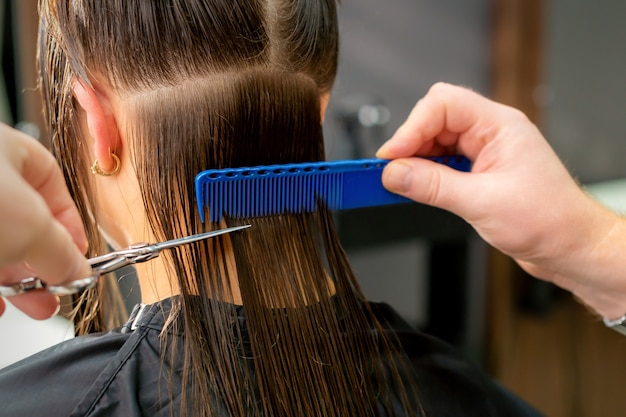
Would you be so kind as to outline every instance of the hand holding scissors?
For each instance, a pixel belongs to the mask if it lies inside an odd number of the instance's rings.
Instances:
[[[99,277],[103,275],[133,264],[147,261],[158,257],[163,249],[169,249],[186,244],[249,228],[251,225],[243,225],[209,232],[153,244],[139,243],[122,250],[112,252],[89,259],[88,261],[92,268],[92,272],[90,276],[61,285],[48,285],[37,277],[26,278],[15,284],[6,286],[0,285],[0,297],[10,297],[25,294],[38,289],[44,289],[53,294],[59,296],[75,294],[93,287],[97,284]]]
[[[59,283],[71,278],[89,275],[90,268],[83,255],[87,249],[87,241],[79,214],[70,195],[59,167],[50,152],[38,141],[10,127],[0,123],[0,283],[10,283],[13,277],[24,276],[28,273],[25,263],[33,270],[41,274],[42,279],[51,283]],[[58,299],[46,291],[34,291],[27,295],[13,298],[12,303],[19,309],[35,319],[44,319],[53,314],[58,306]],[[5,301],[0,297],[0,316],[4,311]]]

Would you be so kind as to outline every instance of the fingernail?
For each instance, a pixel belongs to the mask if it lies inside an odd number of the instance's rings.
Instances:
[[[411,180],[410,177],[411,169],[404,164],[397,162],[393,162],[388,164],[384,171],[383,181],[386,188],[393,192],[400,193],[407,191],[409,188]]]

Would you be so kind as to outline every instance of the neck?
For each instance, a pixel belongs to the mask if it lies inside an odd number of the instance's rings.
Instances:
[[[167,265],[163,256],[161,256],[144,263],[136,265],[136,269],[139,283],[141,290],[141,299],[143,304],[151,304],[167,298],[173,296],[180,294],[180,288],[175,278],[170,278],[174,274]],[[230,278],[230,286],[232,293],[232,300],[225,300],[234,304],[241,305],[242,301],[238,282],[235,274],[229,274]]]
[[[180,289],[175,279],[169,279],[171,272],[168,272],[168,268],[163,257],[159,257],[147,262],[136,265],[136,270],[141,292],[141,302],[145,304],[152,304],[167,298],[180,294]],[[230,274],[230,286],[232,293],[232,299],[227,301],[233,304],[242,305],[243,302],[236,274]],[[331,289],[331,294],[335,294],[335,286],[331,279],[326,277],[328,284]],[[312,303],[320,301],[318,296],[308,301]]]
[[[163,255],[144,263],[138,264],[136,268],[141,291],[142,303],[150,304],[181,293],[175,273],[168,265],[167,257]],[[228,277],[228,282],[223,282],[223,287],[231,290],[226,300],[224,295],[208,295],[212,298],[220,297],[223,301],[239,305],[243,304],[233,249],[229,237],[222,237],[222,247],[225,257],[221,259],[211,259],[211,263],[215,262],[219,263],[211,267],[222,271],[221,276]],[[324,290],[320,293],[311,292],[314,287],[309,281],[312,277],[304,278],[296,266],[305,260],[296,257],[290,260],[284,259],[273,259],[278,263],[283,262],[294,267],[291,271],[292,278],[291,283],[293,291],[299,291],[306,304],[316,303],[330,294],[334,294],[336,290],[334,283],[329,276],[325,275],[326,285]],[[285,307],[291,304],[285,300],[274,300],[276,308]]]
[[[162,258],[157,258],[147,262],[136,265],[137,275],[141,291],[141,302],[147,304],[151,304],[172,296],[180,294],[180,289],[177,283],[168,279],[167,270]]]

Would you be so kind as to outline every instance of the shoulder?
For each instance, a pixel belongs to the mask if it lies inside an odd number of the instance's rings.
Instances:
[[[68,416],[77,404],[88,392],[97,378],[116,355],[130,336],[117,331],[107,332],[74,338],[56,345],[0,370],[0,403],[7,415],[53,416],[60,415]]]
[[[0,371],[0,401],[3,411],[14,411],[6,415],[51,416],[99,416],[122,415],[170,415],[167,405],[169,384],[161,384],[162,375],[160,334],[163,327],[165,312],[160,304],[137,306],[132,312],[128,322],[123,328],[104,333],[82,336],[54,346]]]
[[[387,331],[394,333],[406,354],[410,365],[412,376],[416,382],[420,402],[427,415],[434,417],[445,416],[485,417],[489,416],[528,417],[538,417],[542,415],[506,389],[458,350],[442,340],[415,330],[388,305],[379,303],[370,303],[373,312]]]

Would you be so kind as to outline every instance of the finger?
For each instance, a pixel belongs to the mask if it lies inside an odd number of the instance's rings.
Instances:
[[[52,284],[59,284],[72,279],[83,277],[90,273],[90,269],[82,253],[86,248],[86,240],[82,224],[64,183],[59,169],[52,157],[43,146],[33,139],[0,124],[3,140],[0,144],[2,151],[1,156],[8,160],[0,177],[0,189],[12,191],[11,199],[6,199],[0,203],[0,217],[11,220],[3,222],[3,234],[6,239],[0,239],[0,265],[25,261],[29,263],[43,281]],[[61,219],[54,218],[53,214],[57,215]]]
[[[81,252],[85,253],[87,249],[87,241],[83,225],[77,209],[70,195],[59,167],[50,153],[36,140],[26,137],[23,142],[29,154],[23,162],[21,173],[24,179],[45,201],[53,217],[65,227]]]
[[[28,293],[10,297],[9,300],[14,306],[29,316],[37,320],[45,320],[57,314],[60,308],[60,301],[58,297],[44,290],[36,290]]]
[[[33,276],[34,272],[23,262],[20,262],[7,265],[0,267],[0,282],[4,285],[9,285],[17,283],[21,280],[25,278]]]
[[[61,284],[73,280],[86,277],[91,274],[91,269],[86,259],[78,248],[74,243],[72,237],[61,223],[54,220],[47,224],[47,227],[41,229],[37,239],[34,240],[29,250],[24,259],[35,272],[40,279],[49,284]]]
[[[450,146],[463,134],[471,133],[480,123],[486,111],[485,107],[495,106],[494,103],[476,93],[464,88],[442,83],[438,83],[431,88],[425,97],[418,102],[405,122],[385,144],[379,150],[376,156],[386,159],[411,156],[421,154],[421,150],[429,146],[428,143],[438,138],[445,141],[441,146]],[[462,144],[458,141],[459,151],[470,157],[474,156],[478,153],[475,144],[464,149]],[[483,135],[476,135],[477,140],[485,137]]]
[[[47,205],[43,198],[25,183],[22,177],[14,173],[10,172],[0,178],[0,189],[12,189],[7,187],[12,186],[14,191],[10,201],[0,206],[0,214],[5,219],[12,219],[3,226],[3,235],[12,239],[0,239],[0,265],[5,264],[26,261],[35,270],[41,279],[50,284],[57,284],[89,274],[90,270],[86,260],[65,226],[53,218]]]
[[[8,298],[14,306],[21,310],[26,314],[36,319],[46,319],[55,314],[58,304],[58,298],[44,290],[39,290]],[[6,265],[0,269],[0,282],[4,285],[8,285],[18,283],[22,279],[33,275],[33,271],[22,263]],[[1,308],[4,309],[4,301]]]
[[[10,302],[21,311],[33,318],[39,320],[43,320],[53,316],[58,312],[59,304],[59,298],[44,290],[34,290],[26,294],[23,294],[10,297]],[[18,263],[4,266],[0,270],[0,282],[3,285],[9,285],[17,283],[24,278],[33,276],[33,272],[28,266],[23,263]],[[5,307],[4,301],[0,297],[0,316],[4,313]]]
[[[23,174],[25,179],[44,200],[53,218],[61,224],[68,232],[81,253],[86,253],[88,245],[84,228],[81,218],[75,205],[70,196],[62,177],[61,173],[56,164],[52,165],[50,170],[48,179],[40,183],[36,182],[41,178],[36,179],[31,177],[30,165],[28,163]],[[42,172],[38,170],[37,175],[42,175]]]
[[[391,161],[385,168],[382,177],[383,185],[389,190],[421,203],[445,209],[465,218],[471,217],[474,213],[470,212],[472,205],[467,204],[468,198],[475,198],[475,192],[477,180],[476,175],[460,172],[444,165],[420,158],[402,158]]]
[[[44,290],[34,290],[29,293],[10,297],[10,301],[14,306],[33,318],[39,320],[46,319],[54,315],[58,312],[59,304],[59,299],[54,295]],[[17,263],[4,266],[0,270],[0,282],[4,285],[9,285],[19,283],[21,279],[33,276],[33,270],[23,263]],[[5,302],[0,298],[0,317],[5,309]]]

